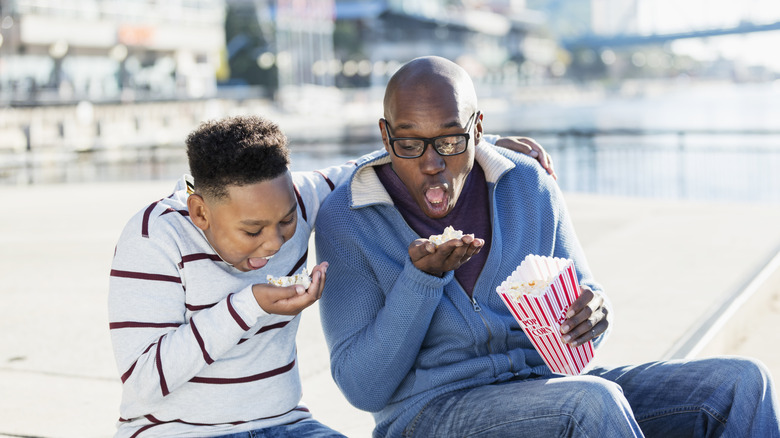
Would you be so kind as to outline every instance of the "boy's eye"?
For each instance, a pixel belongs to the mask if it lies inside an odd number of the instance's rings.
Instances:
[[[253,232],[245,231],[246,234],[252,237],[255,237],[260,235],[262,231],[262,229],[261,229],[256,232]]]

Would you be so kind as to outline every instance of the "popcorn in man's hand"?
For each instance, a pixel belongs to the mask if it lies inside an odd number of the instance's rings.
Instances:
[[[304,267],[301,273],[290,276],[273,277],[272,275],[268,275],[267,278],[268,283],[276,286],[283,287],[295,285],[302,285],[306,289],[308,289],[311,283],[311,279],[307,269]]]
[[[428,238],[434,245],[438,246],[450,240],[457,239],[461,239],[463,236],[463,232],[459,230],[455,230],[452,226],[447,226],[442,234],[438,235],[432,235]]]

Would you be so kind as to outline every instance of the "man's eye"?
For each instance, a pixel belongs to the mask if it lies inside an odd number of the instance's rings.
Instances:
[[[437,150],[445,154],[451,154],[457,151],[463,146],[464,140],[462,137],[447,137],[437,141]]]
[[[401,142],[397,145],[402,149],[406,151],[412,151],[419,150],[420,146],[419,144],[411,142]]]

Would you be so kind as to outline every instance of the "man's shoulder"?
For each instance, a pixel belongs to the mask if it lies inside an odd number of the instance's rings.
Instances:
[[[348,183],[335,188],[331,194],[323,201],[317,219],[318,224],[328,219],[346,216],[350,214],[350,202],[351,196],[349,183]]]
[[[508,177],[514,179],[518,178],[522,179],[528,183],[532,181],[544,184],[545,176],[549,176],[536,159],[525,154],[519,153],[505,148],[497,147],[493,147],[493,151],[511,162],[514,165],[504,173],[503,177]]]

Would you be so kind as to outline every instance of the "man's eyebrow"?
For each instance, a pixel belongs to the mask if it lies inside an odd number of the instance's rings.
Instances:
[[[415,129],[418,125],[411,123],[400,123],[396,126],[390,125],[391,129],[402,130],[411,130]],[[463,127],[459,120],[453,120],[440,125],[440,127],[446,129],[450,128]]]
[[[251,226],[260,225],[265,225],[269,222],[268,221],[264,221],[249,219],[247,219],[240,222],[242,224]],[[294,212],[297,208],[297,203],[294,203],[291,208],[285,215],[285,217],[288,216]]]

